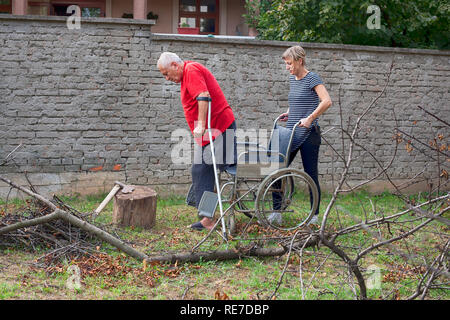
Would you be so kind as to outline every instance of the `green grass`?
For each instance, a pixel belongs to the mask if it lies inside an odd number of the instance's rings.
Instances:
[[[285,265],[285,256],[278,258],[248,258],[237,261],[205,261],[197,263],[149,265],[144,272],[141,262],[133,260],[110,246],[104,244],[100,250],[112,256],[117,266],[127,269],[126,273],[82,275],[80,290],[69,290],[66,285],[69,277],[67,269],[72,262],[62,262],[60,271],[49,274],[42,270],[31,268],[28,263],[44,253],[24,253],[16,248],[0,248],[0,269],[10,270],[8,277],[0,271],[0,299],[134,299],[181,299],[214,299],[217,289],[232,299],[247,299],[268,298],[276,287]],[[191,231],[187,226],[198,220],[195,209],[186,205],[183,197],[158,198],[156,225],[150,230],[129,227],[115,229],[121,238],[132,243],[137,249],[150,255],[167,252],[190,251],[207,233]],[[304,285],[314,276],[313,285],[305,295],[305,299],[354,299],[354,294],[349,286],[341,286],[344,264],[323,245],[319,250],[307,248],[302,260]],[[330,215],[328,226],[332,229],[350,226],[357,220],[372,219],[382,214],[387,215],[404,209],[404,204],[396,196],[386,193],[375,196],[362,191],[339,197],[335,208]],[[290,263],[277,294],[277,299],[302,299],[299,277],[299,258]],[[406,261],[384,247],[360,262],[363,269],[374,264],[380,268],[382,277],[393,272],[393,266],[404,265]],[[401,285],[398,294],[402,299],[410,295],[418,279],[418,275],[410,275],[396,283],[382,282],[381,289],[369,290],[369,297],[375,299]],[[93,212],[107,194],[100,194],[86,197],[74,196],[61,198],[64,202],[82,212]],[[365,231],[340,237],[339,244],[351,249],[371,242],[372,236]],[[408,239],[408,245],[418,250],[430,250],[430,245],[439,239],[424,233]],[[215,233],[200,247],[203,251],[228,248],[221,238]],[[95,223],[111,227],[113,205],[111,201],[97,218]],[[436,290],[430,293],[431,299],[449,299],[448,292]],[[320,211],[320,219],[331,198],[330,194],[323,194]],[[241,214],[237,216],[237,223],[245,224],[249,219]],[[14,200],[7,203],[16,207],[23,205],[22,201]],[[20,268],[15,270],[7,261],[14,261]],[[248,237],[255,237],[259,235],[255,230]],[[5,203],[0,201],[0,209],[5,208]],[[404,244],[399,243],[398,248],[405,249]],[[238,243],[230,242],[229,249]],[[297,197],[305,199],[300,193]],[[315,272],[320,264],[320,270]]]
[[[19,285],[17,284],[0,283],[0,299],[4,300],[6,299],[17,298],[19,290]]]

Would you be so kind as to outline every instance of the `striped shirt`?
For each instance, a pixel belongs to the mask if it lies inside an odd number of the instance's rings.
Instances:
[[[289,114],[286,128],[292,130],[292,129],[296,123],[312,114],[319,104],[320,100],[314,88],[316,86],[323,83],[319,75],[313,72],[308,72],[306,76],[297,81],[294,75],[290,75],[290,91],[288,96],[289,108]],[[297,149],[307,138],[310,132],[310,128],[301,127],[297,127],[295,133],[291,148],[291,152]],[[318,124],[318,120],[316,118],[311,125]]]

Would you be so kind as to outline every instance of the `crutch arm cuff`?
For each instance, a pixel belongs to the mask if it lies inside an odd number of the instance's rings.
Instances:
[[[211,101],[213,100],[209,97],[203,96],[199,96],[195,99],[198,101]]]

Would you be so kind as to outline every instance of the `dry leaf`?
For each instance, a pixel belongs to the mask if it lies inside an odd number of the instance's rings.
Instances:
[[[143,270],[145,273],[147,266],[147,261],[145,258],[143,261]]]
[[[412,152],[413,150],[413,148],[410,143],[407,143],[406,145],[406,149],[408,153]]]
[[[230,300],[230,299],[226,293],[221,294],[221,293],[220,289],[217,289],[215,293],[215,300]]]

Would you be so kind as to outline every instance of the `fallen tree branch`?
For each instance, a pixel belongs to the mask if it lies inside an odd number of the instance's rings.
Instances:
[[[0,180],[25,193],[33,197],[53,210],[53,212],[44,216],[20,222],[0,228],[0,235],[6,234],[15,230],[35,225],[47,223],[56,219],[61,219],[66,221],[83,230],[96,236],[100,239],[108,243],[136,259],[141,261],[147,258],[146,254],[142,253],[128,245],[123,241],[117,238],[97,227],[79,218],[64,210],[59,209],[51,201],[32,191],[23,187],[17,185],[8,179],[0,176]]]
[[[21,146],[22,148],[22,143],[19,144],[19,145],[8,154],[2,163],[0,163],[0,166],[3,166],[4,165],[13,159],[14,158],[10,158],[12,154],[16,152]]]
[[[50,222],[59,218],[60,211],[61,210],[57,209],[55,211],[42,217],[31,219],[24,221],[19,222],[0,228],[0,235],[1,235],[14,231],[18,229],[29,227]]]
[[[289,248],[288,254],[285,263],[282,273],[280,276],[276,287],[269,299],[272,300],[275,296],[281,284],[288,266],[294,242],[298,233],[300,230],[296,232],[292,238]],[[301,247],[300,252],[302,255],[304,247],[308,244],[308,241],[312,238],[313,234],[311,234],[306,241],[305,241],[303,246]],[[303,288],[303,284],[301,281],[302,286]],[[304,295],[303,298],[304,300]]]

